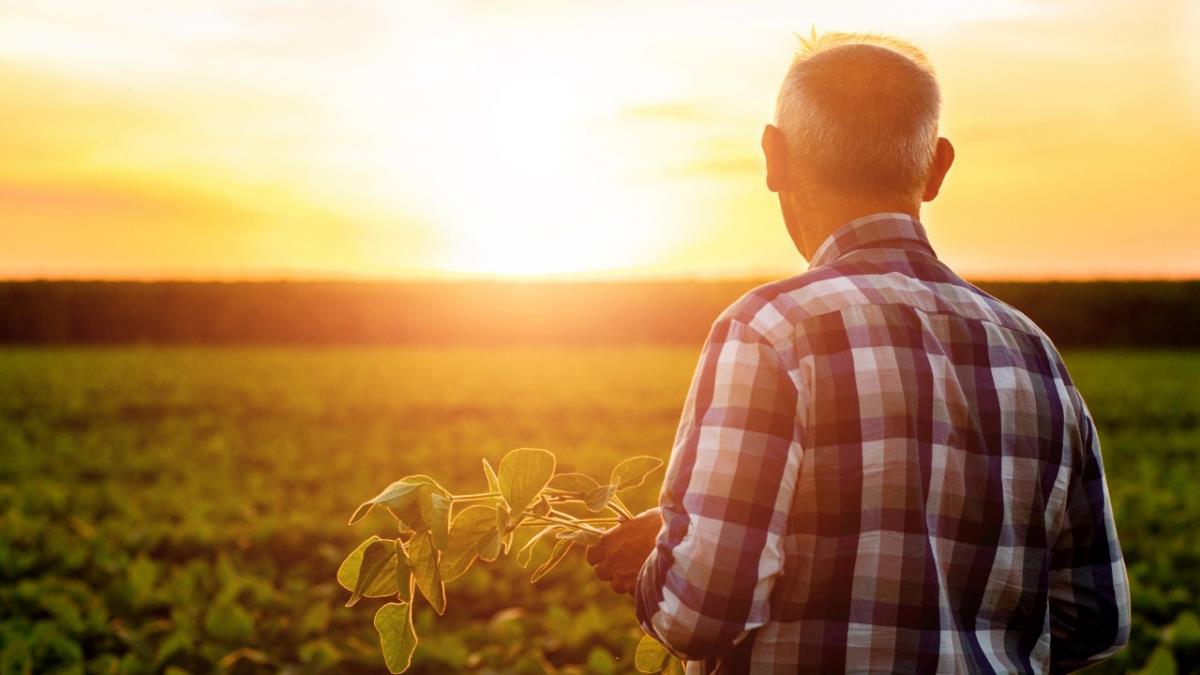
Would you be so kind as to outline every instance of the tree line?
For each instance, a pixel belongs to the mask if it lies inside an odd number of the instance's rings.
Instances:
[[[534,345],[699,344],[722,309],[762,280],[740,281],[648,281],[570,282],[471,281],[438,282],[284,281],[246,282],[0,281],[0,343],[17,344],[295,344]],[[1028,314],[1062,347],[1200,347],[1200,280],[1188,281],[982,282],[977,285]]]

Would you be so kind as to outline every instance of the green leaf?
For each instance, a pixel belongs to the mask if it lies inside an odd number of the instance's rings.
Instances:
[[[444,613],[446,605],[445,591],[439,566],[439,553],[433,544],[431,533],[423,533],[414,536],[406,545],[409,563],[418,588],[439,615]]]
[[[1185,610],[1175,618],[1171,628],[1171,641],[1176,650],[1188,652],[1200,653],[1200,619],[1192,610]]]
[[[435,480],[429,476],[421,474],[407,476],[401,479],[403,481],[412,482],[427,485],[435,492],[447,497],[451,494]]]
[[[394,482],[374,497],[360,505],[351,517],[348,524],[353,525],[364,517],[376,505],[384,506],[397,511],[405,509],[416,499],[423,486],[428,490],[428,484],[421,480],[411,480],[415,478],[419,479],[428,477],[417,476],[405,478]]]
[[[528,566],[533,554],[535,545],[541,540],[548,535],[563,530],[562,526],[554,525],[550,525],[537,532],[518,550],[517,557],[517,562],[519,566],[524,568]]]
[[[616,487],[617,491],[622,491],[642,485],[648,475],[660,467],[664,462],[660,459],[648,456],[637,456],[625,460],[618,464],[614,469],[611,476],[610,483]]]
[[[362,555],[361,562],[352,594],[345,606],[350,607],[356,604],[366,591],[384,572],[389,562],[394,570],[395,568],[396,548],[393,542],[380,539],[368,545]]]
[[[1143,667],[1137,672],[1142,675],[1175,675],[1180,671],[1176,660],[1169,646],[1165,644],[1160,644],[1150,655]]]
[[[479,543],[491,533],[495,532],[496,524],[496,509],[480,505],[475,505],[466,508],[456,515],[450,527],[447,547],[441,555],[440,564],[444,581],[450,581],[460,576],[467,571],[477,556]]]
[[[548,536],[561,530],[564,527],[557,525],[548,525],[533,533],[532,537],[517,550],[517,565],[524,567],[529,567],[529,560],[533,560],[533,554],[534,548],[540,541]]]
[[[429,529],[430,517],[430,495],[437,494],[449,499],[449,493],[433,479],[425,475],[411,475],[394,482],[374,497],[360,505],[349,521],[351,525],[359,521],[376,505],[387,507],[403,526],[410,530],[423,531]]]
[[[399,522],[401,532],[416,532],[420,533],[430,531],[433,525],[434,513],[434,498],[441,498],[429,484],[420,484],[412,498],[406,505],[396,508],[389,507],[389,511]]]
[[[594,513],[603,511],[616,493],[616,485],[603,485],[590,490],[583,495],[583,499],[586,509]]]
[[[401,590],[396,582],[397,574],[396,563],[396,559],[389,559],[380,574],[375,581],[370,584],[364,593],[364,597],[371,598],[386,597],[397,594]]]
[[[217,663],[219,671],[229,671],[241,661],[247,661],[251,663],[262,665],[269,664],[271,660],[269,656],[262,651],[244,647],[233,651],[223,656]]]
[[[444,551],[448,546],[449,521],[451,500],[441,494],[435,493],[430,495],[430,504],[429,521],[433,544],[439,551]]]
[[[387,603],[379,609],[374,618],[374,625],[380,636],[381,647],[386,665],[390,673],[401,673],[408,669],[412,655],[418,643],[417,637],[412,620],[412,603]]]
[[[479,543],[477,547],[477,554],[480,559],[486,562],[492,562],[497,559],[501,551],[502,542],[502,538],[499,530],[491,530]]]
[[[506,531],[510,524],[510,512],[505,504],[501,503],[496,506],[497,514],[497,529],[502,532]]]
[[[562,561],[573,546],[573,542],[566,539],[559,539],[556,544],[550,556],[533,574],[531,578],[531,583],[537,581],[550,571]]]
[[[412,569],[406,552],[400,539],[395,539],[394,546],[396,555],[395,562],[395,569],[393,577],[397,586],[397,594],[400,599],[406,602],[412,602],[410,577],[412,577]]]
[[[564,473],[555,475],[547,487],[554,489],[579,495],[599,486],[599,484],[596,480],[585,474],[579,473]]]
[[[364,550],[373,543],[382,539],[378,535],[372,535],[361,543],[346,557],[337,570],[337,582],[345,589],[352,592],[356,586]]]
[[[501,492],[511,511],[519,512],[525,509],[546,486],[554,474],[556,462],[553,454],[546,450],[529,448],[523,448],[510,451],[505,455],[500,464],[498,478]]]
[[[651,673],[658,673],[664,670],[671,655],[663,645],[649,635],[645,633],[637,645],[635,653],[635,667],[638,672]]]
[[[178,654],[193,649],[194,641],[192,636],[188,633],[176,630],[167,635],[157,646],[154,656],[154,667],[160,668]],[[5,669],[0,671],[6,673],[11,671]],[[5,668],[0,662],[0,669]],[[327,609],[329,605],[321,605]]]
[[[495,471],[485,457],[482,461],[487,482],[489,492],[500,492],[500,483]]]
[[[380,537],[373,535],[364,541],[350,553],[340,566],[337,572],[337,580],[340,585],[347,590],[353,592],[357,585],[365,550],[373,543],[381,541]],[[395,559],[390,559],[375,580],[370,583],[362,595],[366,597],[384,597],[396,594],[399,589],[396,583]]]
[[[362,504],[357,508],[348,521],[348,525],[353,525],[366,516],[373,507],[375,503],[368,501]]]
[[[245,644],[252,639],[255,631],[255,618],[248,611],[231,600],[223,600],[209,607],[204,616],[204,631],[218,642],[230,645]]]

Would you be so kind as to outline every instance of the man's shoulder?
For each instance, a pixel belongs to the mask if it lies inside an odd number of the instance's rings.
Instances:
[[[780,324],[791,324],[813,314],[831,311],[845,304],[844,295],[854,289],[855,281],[840,271],[830,267],[818,267],[794,276],[766,283],[749,290],[732,303],[719,316],[714,323],[735,322],[748,326],[764,335],[769,335],[777,330]]]
[[[748,326],[763,335],[780,337],[808,319],[867,305],[903,305],[928,314],[954,314],[969,320],[991,323],[1005,329],[1021,332],[1052,346],[1048,336],[1024,313],[961,278],[944,267],[928,278],[898,274],[893,271],[842,266],[836,264],[812,268],[801,274],[760,285],[748,291],[727,307],[716,320],[717,324],[732,321]]]
[[[962,285],[970,291],[978,301],[1003,320],[998,322],[1006,325],[1011,328],[1038,338],[1049,343],[1050,339],[1038,325],[1025,314],[1010,304],[994,296],[973,284],[963,281]]]

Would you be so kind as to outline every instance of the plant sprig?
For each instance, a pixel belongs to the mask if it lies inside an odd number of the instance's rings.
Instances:
[[[561,562],[574,547],[597,544],[606,530],[634,517],[618,494],[643,484],[647,476],[662,465],[661,459],[640,455],[623,461],[614,468],[606,484],[581,473],[556,473],[556,457],[545,449],[521,448],[506,453],[496,471],[484,458],[483,467],[488,487],[486,492],[453,494],[426,475],[413,475],[394,482],[358,507],[348,522],[353,526],[378,506],[386,510],[398,523],[400,535],[390,540],[373,534],[350,553],[337,570],[337,581],[352,594],[345,605],[354,606],[363,598],[389,597],[393,600],[378,609],[374,619],[386,665],[391,673],[405,672],[419,640],[413,625],[413,608],[419,593],[440,616],[446,609],[445,583],[463,575],[477,559],[490,563],[511,550],[518,528],[537,528],[517,553],[517,563],[526,568],[530,563],[536,543],[546,539],[555,542],[551,555],[532,572],[531,581],[536,582]],[[569,503],[594,515],[582,518],[560,508]],[[638,654],[660,654],[643,640]],[[669,668],[672,661],[664,655],[656,672]],[[641,657],[637,663],[649,666],[654,659]]]

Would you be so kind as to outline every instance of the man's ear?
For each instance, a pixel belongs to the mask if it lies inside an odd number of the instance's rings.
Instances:
[[[773,192],[779,192],[787,186],[788,180],[788,170],[786,158],[786,149],[783,134],[777,127],[769,124],[764,127],[761,144],[766,161],[766,180],[768,189]]]
[[[935,153],[930,171],[922,197],[923,201],[928,202],[936,198],[946,175],[954,161],[955,151],[950,141],[943,137],[939,137],[936,144]]]

